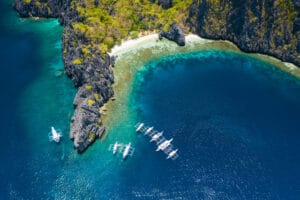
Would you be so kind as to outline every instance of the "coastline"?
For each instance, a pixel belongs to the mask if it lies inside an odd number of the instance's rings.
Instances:
[[[230,41],[226,40],[216,40],[206,39],[199,36],[195,34],[187,34],[186,37],[187,46],[192,47],[191,52],[197,51],[197,47],[199,51],[211,49],[233,51],[239,53],[267,62],[279,68],[284,71],[288,72],[296,77],[300,78],[300,67],[298,67],[294,64],[290,62],[285,62],[275,57],[266,54],[256,53],[246,53],[239,49],[237,45],[236,45]],[[158,38],[158,33],[151,33],[147,35],[141,34],[141,36],[135,39],[123,40],[121,45],[115,45],[109,54],[117,57],[123,55],[127,54],[141,48],[149,48],[155,46],[160,46],[156,44],[151,44],[151,42],[160,42]],[[179,50],[179,53],[184,52],[186,47],[182,47],[182,50]],[[202,45],[210,43],[209,47],[200,46]]]
[[[144,66],[151,61],[163,57],[175,55],[182,55],[195,52],[209,50],[222,50],[239,54],[257,59],[270,64],[300,79],[300,68],[291,63],[283,62],[280,60],[271,56],[255,53],[247,53],[243,52],[234,44],[229,41],[205,39],[193,34],[186,35],[186,45],[182,47],[178,46],[175,42],[170,41],[166,39],[159,40],[156,32],[133,39],[125,40],[119,45],[114,46],[109,55],[115,56],[116,60],[114,70],[115,82],[113,85],[115,101],[110,100],[101,108],[106,111],[106,115],[101,117],[104,125],[107,129],[106,133],[102,138],[103,141],[109,133],[112,127],[121,122],[120,119],[127,118],[130,114],[132,119],[134,114],[129,110],[129,96],[131,93],[132,86],[135,75]]]
[[[246,5],[226,6],[220,2],[219,7],[225,12],[220,16],[219,11],[214,9],[215,6],[206,6],[200,2],[193,1],[185,2],[176,2],[172,5],[161,5],[157,2],[147,3],[147,9],[140,10],[138,6],[127,7],[127,3],[114,4],[112,8],[117,16],[112,18],[113,26],[103,22],[101,12],[96,12],[84,3],[74,2],[75,6],[86,12],[91,12],[95,17],[95,23],[87,23],[89,15],[84,16],[69,4],[60,0],[50,1],[46,3],[31,1],[25,2],[21,0],[15,0],[12,5],[21,18],[35,17],[44,18],[57,18],[63,27],[62,45],[64,66],[66,74],[73,82],[78,91],[73,102],[75,107],[75,111],[70,123],[70,137],[74,142],[74,146],[78,153],[83,153],[97,138],[101,137],[106,128],[101,124],[102,113],[98,112],[101,107],[109,101],[114,94],[112,86],[114,82],[113,66],[114,60],[109,56],[105,56],[112,45],[118,43],[120,39],[130,35],[134,37],[150,34],[154,30],[163,30],[165,37],[175,41],[180,45],[182,37],[173,37],[175,32],[179,33],[177,28],[172,28],[169,19],[174,18],[180,27],[202,37],[217,40],[228,40],[237,45],[239,49],[234,45],[225,41],[215,41],[201,47],[192,47],[198,51],[212,49],[240,52],[239,48],[245,52],[258,52],[274,56],[284,61],[288,61],[300,66],[299,59],[299,37],[292,28],[300,29],[298,23],[291,24],[299,19],[294,16],[300,7],[298,3],[279,10],[277,5],[270,5],[270,9],[277,12],[265,12],[264,6],[259,7],[258,12],[251,14],[251,9],[255,3],[251,3]],[[281,65],[281,63],[273,60],[273,64],[295,75],[300,76],[295,67],[289,64]],[[129,13],[135,13],[139,16],[144,16],[144,11],[152,13],[157,17],[146,17],[144,23],[139,20],[132,20]],[[234,21],[245,9],[250,11],[243,17],[249,17],[254,20]],[[121,10],[125,5],[128,10],[128,22],[124,23],[124,17]],[[156,6],[163,6],[157,13],[152,12],[153,8],[159,8]],[[169,52],[169,47],[160,52],[162,56]],[[282,34],[282,24],[285,29],[285,37],[277,37]],[[101,23],[101,31],[90,31],[88,35],[86,30],[95,30],[99,28]],[[265,24],[275,22],[275,26],[265,26]],[[125,31],[117,31],[109,30],[113,27]],[[101,3],[94,6],[106,9]],[[110,12],[104,12],[105,16],[110,18]],[[262,56],[256,56],[263,60],[270,60]],[[280,17],[286,15],[295,17],[291,18]],[[169,31],[165,31],[167,25],[170,25]],[[136,33],[130,32],[133,27]],[[126,24],[125,29],[120,23]],[[88,120],[92,123],[82,123]],[[100,32],[110,34],[96,34]],[[145,29],[144,24],[149,24]],[[206,19],[210,19],[208,24]],[[162,28],[161,24],[166,24]],[[181,49],[177,52],[185,51]],[[204,14],[199,15],[200,11]],[[282,20],[273,20],[278,18]]]

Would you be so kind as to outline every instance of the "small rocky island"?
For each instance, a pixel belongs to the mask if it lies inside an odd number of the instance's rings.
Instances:
[[[288,61],[300,66],[300,0],[262,0],[258,2],[246,0],[242,3],[236,0],[189,0],[185,1],[161,0],[146,0],[142,1],[126,0],[89,0],[85,1],[75,0],[16,0],[13,5],[21,17],[31,17],[58,18],[64,28],[63,35],[63,57],[66,74],[73,82],[78,91],[74,100],[75,112],[71,121],[70,138],[74,140],[74,147],[80,153],[84,152],[95,140],[103,135],[105,128],[102,123],[100,109],[114,94],[112,86],[114,82],[113,69],[115,58],[107,54],[115,44],[120,44],[122,39],[129,38],[136,38],[140,32],[153,31],[160,32],[159,37],[175,41],[180,46],[185,45],[184,33],[194,33],[205,38],[220,40],[229,40],[233,42],[243,51],[261,53],[274,56],[284,61]]]

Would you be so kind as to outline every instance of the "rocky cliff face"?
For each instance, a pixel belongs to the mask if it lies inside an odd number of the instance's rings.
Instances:
[[[81,39],[81,35],[75,32],[71,26],[66,26],[63,33],[63,48],[64,52],[63,54],[65,69],[67,74],[73,81],[78,90],[74,100],[75,112],[71,121],[70,138],[74,140],[74,146],[79,152],[83,152],[86,148],[98,138],[101,137],[105,129],[101,122],[101,118],[100,107],[110,99],[113,95],[112,85],[114,78],[112,68],[114,61],[109,55],[102,55],[98,50],[91,47],[88,50],[91,56],[84,56],[83,45],[84,47],[84,42],[89,42]],[[74,60],[78,60],[79,57],[79,62],[75,64]]]
[[[94,30],[94,26],[87,27],[86,24],[95,22],[94,12],[99,12],[104,20],[109,16],[115,16],[115,5],[116,1],[104,0],[87,1],[87,5],[80,1],[68,0],[16,0],[13,5],[21,17],[33,17],[58,18],[64,27],[63,36],[63,56],[65,69],[68,76],[79,90],[74,100],[75,112],[71,122],[70,138],[74,140],[74,146],[78,152],[82,152],[98,138],[102,135],[105,129],[101,122],[101,115],[99,108],[113,96],[112,84],[114,80],[112,68],[115,59],[103,53],[102,44],[94,44],[93,37],[86,37],[85,33],[87,28]],[[178,13],[181,24],[185,20],[187,28],[205,38],[230,40],[238,45],[243,51],[264,53],[275,56],[284,61],[292,62],[300,66],[300,0],[246,0],[242,2],[238,0],[193,0],[192,5],[186,5],[189,9],[182,8],[184,3],[176,4],[171,0],[150,0],[151,3],[156,3],[171,14],[181,9],[182,13]],[[159,35],[177,42],[180,46],[185,44],[183,31],[174,23],[168,31],[164,31]],[[139,24],[143,29],[147,28],[147,22],[157,21],[162,16],[140,10],[137,16],[139,22],[146,19],[145,24]],[[105,16],[98,7],[102,2],[107,11]],[[83,10],[88,6],[93,8],[89,14]],[[116,32],[112,36],[118,35],[119,29],[106,29]],[[133,22],[127,19],[126,23],[134,23],[136,19],[133,14]],[[134,5],[135,1],[126,2]],[[106,37],[106,42],[113,39]],[[141,6],[135,6],[138,11]]]
[[[159,39],[166,38],[169,40],[176,42],[179,46],[184,46],[185,44],[185,35],[182,29],[174,22],[170,27],[169,31],[161,31],[159,34]]]
[[[91,144],[102,135],[105,129],[101,122],[101,114],[98,109],[113,96],[112,82],[114,81],[112,67],[115,61],[108,55],[103,55],[96,49],[91,46],[88,50],[90,56],[84,56],[85,51],[83,49],[84,44],[89,42],[84,39],[80,33],[75,33],[71,23],[80,21],[76,11],[72,10],[70,6],[70,1],[58,0],[49,0],[42,3],[38,1],[31,1],[30,3],[26,3],[22,0],[16,0],[12,6],[17,10],[21,17],[32,17],[59,18],[60,22],[64,25],[63,38],[63,57],[66,73],[70,79],[71,78],[78,90],[78,91],[74,100],[75,112],[73,118],[72,116],[70,131],[70,138],[74,140],[74,148],[80,153],[84,151]],[[77,59],[77,63],[73,61]]]
[[[189,25],[194,32],[205,38],[229,40],[235,43],[241,50],[248,52],[258,52],[274,56],[284,61],[292,62],[300,66],[300,31],[300,0],[246,0],[242,1],[236,0],[194,0],[191,6],[188,21]]]

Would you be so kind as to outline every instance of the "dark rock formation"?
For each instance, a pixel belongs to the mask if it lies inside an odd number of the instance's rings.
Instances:
[[[60,18],[60,16],[64,16],[64,10],[66,10],[68,6],[68,1],[59,0],[39,1],[34,0],[29,3],[24,2],[26,1],[20,0],[16,0],[13,4],[13,6],[18,12],[21,17],[34,17],[55,18]]]
[[[173,0],[158,0],[158,4],[162,6],[162,8],[167,9],[172,7],[173,5]]]
[[[266,54],[274,56],[284,61],[292,62],[299,66],[300,66],[299,46],[300,40],[299,24],[300,14],[300,1],[298,0],[283,1],[275,0],[263,0],[259,1],[245,0],[241,3],[240,1],[236,0],[231,1],[227,0],[222,1],[194,0],[192,5],[190,7],[188,22],[192,32],[194,32],[204,38],[215,39],[229,40],[236,44],[240,49],[246,52],[253,52]]]
[[[167,9],[172,7],[173,5],[173,0],[158,0],[157,4],[161,6],[162,6],[163,9]],[[157,1],[155,0],[150,0],[150,2],[154,3]]]
[[[75,48],[68,42],[74,43],[73,41],[66,38],[77,38],[75,37],[66,36],[69,34],[76,35],[70,27],[65,29],[63,48],[67,51],[64,55],[64,63],[67,74],[73,81],[75,86],[78,87],[78,91],[74,100],[75,110],[74,116],[72,117],[70,133],[70,138],[74,140],[74,146],[79,152],[83,152],[95,139],[101,137],[104,130],[104,128],[101,122],[99,108],[113,96],[112,84],[113,80],[112,62],[110,56],[103,57],[97,50],[91,48],[90,50],[93,57],[84,60],[82,64],[74,64],[73,61],[75,58],[82,57],[81,53],[82,51],[80,47]],[[71,32],[73,33],[66,33]]]
[[[184,46],[185,44],[185,36],[181,28],[174,22],[170,27],[170,30],[166,32],[167,31],[164,31],[160,32],[159,37],[160,41],[163,37],[175,42],[180,46]]]
[[[113,96],[112,84],[114,79],[113,74],[112,67],[114,63],[114,58],[112,58],[108,55],[103,55],[96,49],[91,46],[88,50],[92,56],[88,57],[84,56],[82,52],[82,47],[84,42],[89,42],[84,40],[80,34],[75,32],[72,26],[66,25],[63,34],[63,47],[64,51],[63,56],[65,69],[69,78],[71,78],[78,90],[77,94],[74,100],[75,112],[71,122],[70,133],[70,138],[74,140],[74,147],[80,152],[82,152],[98,138],[102,136],[102,134],[105,130],[100,120],[101,116],[99,109],[105,103]],[[79,58],[82,59],[82,63],[78,64],[74,64],[74,60]]]
[[[72,23],[80,20],[75,11],[70,9],[69,1],[59,0],[47,0],[43,3],[34,1],[25,4],[23,0],[16,0],[12,6],[17,10],[21,17],[30,17],[59,18],[60,22],[64,25],[63,38],[63,56],[65,69],[69,78],[71,78],[78,90],[74,100],[75,111],[71,121],[70,134],[70,138],[74,140],[74,148],[80,153],[86,150],[86,148],[102,135],[105,129],[101,122],[99,108],[113,96],[112,84],[114,79],[113,75],[112,66],[114,63],[114,58],[112,58],[108,55],[102,55],[97,49],[90,47],[91,56],[87,58],[83,56],[82,49],[83,43],[86,42],[82,36],[74,31],[71,25]],[[74,60],[79,58],[83,61],[79,64],[74,64]]]

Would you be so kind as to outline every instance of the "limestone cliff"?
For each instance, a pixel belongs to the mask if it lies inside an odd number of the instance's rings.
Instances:
[[[194,0],[191,6],[188,20],[189,26],[193,29],[191,30],[204,38],[229,40],[233,42],[242,50],[246,52],[257,52],[274,56],[284,61],[293,62],[300,67],[300,0],[219,0]]]
[[[101,54],[98,50],[92,46],[87,49],[83,50],[84,44],[89,42],[82,37],[82,35],[74,30],[72,23],[80,21],[80,18],[77,12],[70,7],[70,1],[58,0],[48,0],[43,2],[37,1],[26,2],[22,0],[16,0],[13,6],[19,12],[21,17],[34,17],[59,18],[60,22],[64,25],[63,38],[63,57],[66,73],[70,79],[71,78],[78,90],[78,91],[74,100],[75,112],[73,118],[72,116],[70,131],[70,138],[74,140],[74,147],[79,153],[83,152],[86,148],[102,135],[105,129],[101,122],[101,115],[98,109],[113,96],[112,84],[114,79],[112,70],[113,60],[110,56]],[[89,56],[86,56],[87,52],[88,51]]]

